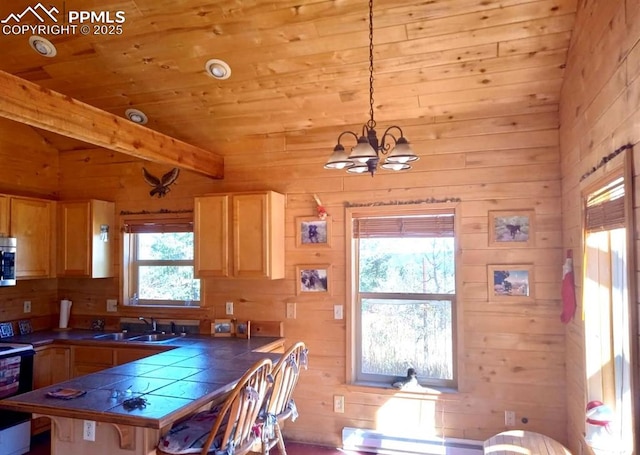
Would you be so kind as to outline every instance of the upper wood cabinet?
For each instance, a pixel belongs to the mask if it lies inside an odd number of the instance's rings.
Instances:
[[[114,276],[113,267],[113,243],[115,212],[115,204],[111,202],[96,200],[86,201],[58,202],[58,261],[57,268],[58,276],[75,277],[105,278]]]
[[[53,259],[55,240],[55,201],[13,196],[7,196],[9,200],[9,235],[17,239],[16,270],[17,279],[34,278],[46,278],[55,276],[55,263]]]
[[[284,222],[285,196],[272,191],[246,193],[235,193],[203,196],[195,198],[194,214],[195,264],[196,275],[203,277],[222,277],[284,279]]]
[[[10,236],[10,196],[0,195],[0,236]]]

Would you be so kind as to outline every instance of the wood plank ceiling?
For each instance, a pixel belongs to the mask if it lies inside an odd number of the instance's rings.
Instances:
[[[149,116],[148,127],[201,148],[223,154],[221,143],[257,135],[316,135],[326,137],[327,156],[344,126],[359,128],[368,118],[368,0],[53,0],[44,6],[55,5],[61,13],[75,10],[125,12],[122,34],[106,35],[93,33],[60,35],[42,34],[57,46],[57,57],[47,58],[36,54],[28,45],[29,34],[2,34],[0,41],[0,69],[122,117],[127,108],[139,108]],[[424,125],[436,122],[557,111],[560,89],[578,0],[374,0],[375,81],[375,117],[378,124]],[[205,74],[204,63],[213,57],[228,62],[233,72],[228,80],[217,81]],[[0,3],[0,20],[35,5],[36,1],[16,0]],[[50,138],[60,150],[73,148],[75,144]],[[40,24],[33,15],[26,14],[20,24]]]

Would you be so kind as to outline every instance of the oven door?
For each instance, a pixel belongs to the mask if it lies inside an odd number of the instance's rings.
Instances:
[[[14,353],[4,354],[0,353],[0,399],[5,398],[27,392],[32,390],[33,372],[33,359],[35,352],[33,349],[29,349]],[[0,413],[0,430],[11,427],[20,423],[30,420],[31,416],[29,413],[25,413],[13,411],[3,410]]]

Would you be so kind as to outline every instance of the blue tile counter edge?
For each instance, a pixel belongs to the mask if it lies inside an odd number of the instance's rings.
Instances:
[[[260,358],[267,357],[276,362],[281,355],[270,351],[282,347],[285,338],[273,337],[255,337],[250,339],[215,337],[204,335],[188,335],[161,344],[127,341],[97,341],[93,339],[97,332],[83,330],[37,332],[4,339],[0,342],[23,343],[33,344],[36,349],[48,345],[73,346],[138,347],[145,346],[164,349],[162,352],[140,359],[9,398],[0,401],[0,408],[10,409],[39,414],[83,419],[90,418],[97,421],[160,429],[167,427],[180,417],[196,410],[213,399],[231,390],[244,371]],[[88,391],[84,397],[70,400],[47,399],[46,393],[61,387],[77,388]],[[143,397],[148,405],[142,409],[127,411],[122,407],[123,397]],[[190,385],[193,390],[201,390],[203,394],[200,398],[185,392],[185,385]]]

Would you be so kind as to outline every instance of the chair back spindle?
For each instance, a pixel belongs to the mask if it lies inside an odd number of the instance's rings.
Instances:
[[[256,430],[256,424],[259,414],[272,387],[272,382],[270,374],[273,365],[270,359],[262,359],[249,368],[223,402],[215,406],[211,410],[197,413],[175,424],[168,434],[160,438],[157,449],[157,453],[179,454],[196,453],[203,455],[210,453],[217,455],[243,455],[249,452],[254,444],[259,443],[261,436]]]
[[[297,418],[298,414],[293,398],[293,393],[302,368],[307,368],[308,360],[308,351],[304,342],[297,342],[287,350],[272,370],[273,386],[269,395],[266,400],[266,416],[263,416],[262,453],[266,455],[273,446],[278,445],[281,455],[286,455],[280,423],[289,418],[293,421]]]

